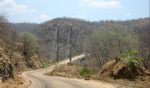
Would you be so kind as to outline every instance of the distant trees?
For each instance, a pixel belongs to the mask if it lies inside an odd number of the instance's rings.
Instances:
[[[141,55],[144,59],[144,63],[145,67],[149,68],[150,70],[150,31],[149,27],[150,29],[150,24],[146,26],[145,25],[145,29],[144,27],[143,30],[139,32],[140,40],[140,53]]]
[[[37,37],[33,34],[29,32],[23,32],[21,35],[21,37],[24,47],[23,46],[24,50],[23,53],[25,57],[25,59],[27,63],[28,64],[30,57],[36,52],[37,52],[39,44],[38,41]]]
[[[90,38],[91,39],[87,42],[87,46],[88,50],[92,56],[93,55],[96,59],[97,61],[99,66],[100,66],[106,62],[108,58],[117,57],[121,55],[121,53],[126,51],[130,50],[134,49],[132,50],[138,49],[138,37],[134,32],[130,30],[126,27],[125,26],[113,23],[105,23],[107,24],[103,24],[103,25],[99,31],[94,32]]]
[[[150,71],[150,17],[147,17],[147,18],[132,20],[123,22],[124,25],[130,28],[131,28],[138,34],[139,38],[139,45],[140,43],[139,50],[139,54],[140,54],[143,59],[144,57],[144,64],[147,69],[148,67]]]
[[[31,32],[35,30],[33,29],[36,29],[39,24],[31,23],[8,23],[10,24],[12,29],[16,31],[17,33],[26,32]]]

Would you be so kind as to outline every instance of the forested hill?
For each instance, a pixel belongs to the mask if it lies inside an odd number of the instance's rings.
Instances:
[[[68,32],[68,31],[66,30],[70,28],[70,24],[72,24],[72,26],[71,26],[74,31],[74,32],[73,36],[77,36],[78,32],[83,34],[88,36],[90,34],[94,31],[97,30],[101,30],[104,26],[114,24],[117,26],[121,25],[122,26],[127,27],[127,28],[137,32],[140,33],[148,30],[150,25],[150,21],[149,23],[150,18],[148,16],[147,18],[143,18],[130,20],[124,21],[118,21],[108,20],[96,22],[87,21],[82,19],[68,18],[57,18],[46,22],[39,25],[37,25],[39,26],[34,28],[36,29],[32,32],[34,33],[41,39],[50,40],[45,38],[50,38],[47,36],[52,36],[51,39],[54,35],[55,25],[58,24],[59,24],[59,28],[61,32],[61,34],[64,34]],[[30,29],[31,28],[31,31],[33,27],[30,27],[28,29],[29,31]],[[110,27],[111,29],[111,26]]]
[[[30,32],[34,30],[35,29],[40,29],[36,27],[40,27],[39,26],[44,28],[42,29],[47,29],[45,28],[49,27],[47,28],[52,27],[50,28],[54,27],[55,24],[60,24],[60,29],[63,29],[61,28],[70,24],[70,23],[77,28],[78,27],[80,29],[99,29],[100,25],[104,25],[106,23],[114,23],[121,24],[130,28],[135,29],[143,29],[143,27],[145,27],[149,25],[149,22],[150,18],[148,17],[144,18],[134,19],[131,20],[121,21],[105,20],[97,22],[88,21],[83,19],[69,18],[58,18],[45,22],[41,24],[31,23],[10,23],[11,27],[18,32],[25,32],[29,31]]]
[[[56,24],[59,24],[58,29],[59,27],[60,35],[60,40],[59,42],[61,47],[62,53],[66,48],[64,47],[67,47],[69,29],[72,28],[73,30],[73,35],[72,33],[73,39],[73,49],[74,49],[80,53],[84,51],[85,49],[85,47],[84,47],[89,38],[93,32],[98,31],[102,29],[120,29],[124,30],[129,29],[133,31],[138,35],[140,43],[139,42],[140,46],[139,52],[140,51],[143,58],[149,59],[150,57],[148,49],[150,48],[150,37],[149,39],[150,31],[150,21],[149,23],[150,18],[148,16],[147,18],[133,19],[134,20],[118,21],[108,20],[96,22],[87,21],[82,19],[68,18],[57,18],[46,22],[41,24],[33,24],[23,23],[15,24],[11,24],[14,29],[19,32],[31,32],[32,30],[32,33],[36,34],[40,41],[40,53],[45,57],[50,58],[49,50],[50,51],[54,52],[52,50],[55,38],[56,31],[55,30]],[[63,57],[67,54],[63,53],[59,55],[63,58]],[[147,52],[147,54],[144,54],[144,52]],[[72,26],[69,25],[72,24]]]
[[[9,24],[12,30],[13,28],[15,31],[19,33],[22,32],[31,32],[35,29],[36,29],[37,26],[38,28],[38,24],[34,23],[11,23]]]
[[[126,26],[130,27],[134,29],[139,29],[145,26],[146,27],[150,25],[150,18],[147,17],[147,18],[134,19],[134,20],[123,21],[122,24]]]
[[[124,21],[117,21],[109,20],[111,21],[105,20],[107,21],[92,22],[81,19],[69,18],[57,18],[46,22],[39,25],[33,32],[34,33],[38,36],[41,42],[42,47],[43,46],[41,51],[44,55],[45,54],[47,53],[47,57],[49,56],[49,52],[46,51],[51,51],[50,48],[46,48],[49,46],[53,46],[53,43],[55,35],[55,25],[58,24],[59,24],[60,36],[60,44],[61,42],[62,46],[65,46],[67,42],[67,38],[69,30],[67,29],[70,29],[72,27],[73,31],[73,46],[79,49],[81,49],[77,52],[82,52],[84,49],[85,41],[87,41],[89,36],[95,31],[97,31],[105,28],[108,29],[112,29],[119,28],[119,27],[132,30],[138,34],[141,40],[140,41],[141,43],[146,42],[140,46],[144,47],[142,48],[146,47],[150,47],[147,45],[149,45],[148,40],[150,40],[148,36],[149,36],[149,32],[148,32],[150,27],[149,20],[150,18],[146,17],[148,18],[143,18],[130,20]],[[70,24],[72,24],[72,26],[69,25]],[[147,56],[144,57],[147,58]],[[78,48],[81,47],[83,48]],[[114,27],[115,26],[117,27]]]

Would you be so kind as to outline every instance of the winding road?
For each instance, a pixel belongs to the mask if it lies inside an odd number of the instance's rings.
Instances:
[[[87,80],[77,79],[71,79],[67,78],[59,77],[48,76],[44,75],[45,73],[50,72],[56,67],[54,66],[58,66],[62,64],[66,64],[70,61],[69,60],[65,60],[61,62],[60,62],[55,65],[51,66],[48,68],[41,69],[32,71],[30,71],[22,73],[22,76],[28,81],[30,80],[31,81],[31,85],[27,87],[30,88],[116,88],[115,85],[110,84],[103,82],[99,82],[91,80],[85,81]],[[80,59],[84,57],[85,57],[84,53],[83,55],[76,56],[72,58],[72,61],[75,61]]]

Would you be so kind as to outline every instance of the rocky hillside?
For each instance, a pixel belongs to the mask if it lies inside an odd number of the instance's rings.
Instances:
[[[29,68],[25,59],[25,55],[23,54],[24,52],[24,47],[23,43],[19,41],[17,33],[13,30],[11,30],[11,28],[9,24],[8,24],[6,19],[5,18],[0,16],[0,76],[2,80],[7,80],[5,79],[13,78],[16,73],[17,75],[17,73],[28,69]],[[42,67],[43,65],[41,61],[42,61],[38,54],[35,52],[33,52],[32,55],[30,55],[28,64],[30,64],[30,68],[34,69]]]
[[[8,78],[13,78],[14,77],[13,68],[12,64],[10,60],[1,47],[0,48],[0,76],[2,81],[6,80]]]
[[[10,59],[10,56],[6,54],[7,53],[3,50],[4,49],[0,47],[0,78],[1,76],[3,81],[4,80],[9,78],[13,78],[13,75],[19,72],[27,70],[29,68],[26,63],[25,60],[25,58],[23,54],[23,48],[21,43],[17,43],[15,46],[13,53],[13,54]],[[43,63],[42,65],[41,60],[37,54],[35,54],[30,57],[30,62],[27,64],[30,64],[33,69],[39,68],[43,67]]]
[[[132,86],[134,88],[149,88],[150,84],[149,82],[150,80],[150,73],[143,65],[139,65],[139,64],[134,66],[131,68],[127,67],[129,66],[123,62],[124,61],[118,60],[118,58],[108,61],[105,65],[104,64],[98,73],[93,77],[94,79],[101,80],[114,83],[130,86]]]

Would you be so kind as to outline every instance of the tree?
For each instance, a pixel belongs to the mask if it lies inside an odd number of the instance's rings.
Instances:
[[[108,59],[109,58],[121,56],[121,53],[129,50],[134,50],[138,49],[138,39],[137,35],[126,27],[125,26],[114,23],[107,23],[103,24],[103,25],[99,31],[94,32],[87,43],[87,46],[88,50],[92,56],[96,58],[97,61],[99,66],[103,65]]]
[[[5,44],[4,43],[8,40],[8,36],[7,36],[9,33],[9,31],[7,27],[8,27],[7,23],[7,19],[2,15],[0,15],[0,45],[4,47],[5,47]]]
[[[6,16],[4,16],[0,14],[0,46],[3,47],[6,54],[9,55],[10,60],[12,58],[15,46],[15,43],[17,39],[17,35],[15,31],[13,30],[11,30],[11,28],[9,24],[9,23],[5,17]]]
[[[30,57],[36,52],[37,52],[39,44],[38,41],[37,37],[33,34],[29,32],[23,32],[21,35],[22,41],[24,45],[24,49],[23,53],[25,57],[26,62],[28,63]]]

